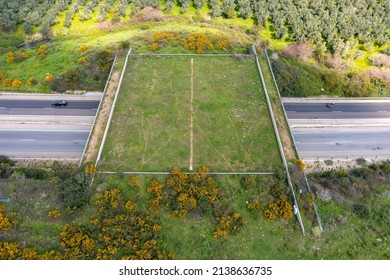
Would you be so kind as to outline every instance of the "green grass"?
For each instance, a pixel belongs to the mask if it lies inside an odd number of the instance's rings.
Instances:
[[[26,242],[41,251],[54,248],[55,249],[60,247],[59,236],[62,226],[67,222],[67,218],[65,217],[57,198],[57,190],[55,186],[49,182],[44,180],[20,179],[11,178],[7,180],[0,180],[0,193],[1,197],[7,197],[11,198],[11,202],[6,205],[6,212],[17,212],[17,225],[16,230],[11,231],[0,236],[0,241],[4,242],[7,241]],[[59,210],[63,216],[59,218],[51,218],[47,216],[48,212],[55,209]]]
[[[280,165],[280,159],[278,155],[276,141],[269,116],[264,94],[261,90],[261,85],[255,63],[251,56],[239,59],[229,58],[199,58],[194,60],[194,165],[199,166],[205,165],[214,170],[233,171],[250,171],[271,170],[275,166]]]
[[[244,227],[240,232],[223,240],[217,240],[212,237],[212,233],[215,223],[209,217],[199,218],[192,217],[186,220],[164,216],[162,220],[163,230],[167,243],[178,259],[389,259],[390,253],[388,249],[389,244],[388,233],[387,225],[359,218],[349,211],[343,205],[332,202],[320,202],[318,206],[321,214],[325,231],[318,236],[312,232],[312,228],[306,228],[307,232],[304,236],[300,231],[296,220],[282,220],[268,221],[259,213],[251,213],[245,206],[245,200],[252,195],[242,190],[234,192],[229,190],[230,198],[234,203],[232,207],[243,217]],[[227,188],[232,188],[232,186],[239,186],[238,178],[226,177],[219,183]],[[340,216],[346,217],[346,222],[342,224],[335,220]],[[180,239],[174,228],[180,228]],[[375,201],[385,206],[384,201],[376,200]]]
[[[6,52],[0,50],[0,68],[4,73],[4,77],[8,78],[21,80],[24,84],[17,90],[24,92],[41,92],[46,93],[50,91],[46,82],[45,79],[49,74],[57,76],[76,66],[78,64],[77,59],[82,56],[78,52],[78,47],[82,45],[77,46],[76,42],[67,41],[69,42],[53,43],[48,43],[48,56],[43,60],[39,60],[36,55],[38,47],[19,51],[29,54],[29,58],[19,62],[15,62],[11,64],[7,63],[6,56]],[[26,83],[29,78],[33,78],[37,80],[38,84],[34,86],[27,85]],[[12,91],[16,89],[10,87],[5,87],[0,84],[0,90],[5,91]]]
[[[193,168],[205,165],[216,171],[269,171],[281,164],[264,97],[260,89],[260,84],[254,59],[222,57],[146,57],[132,56],[127,67],[100,165],[101,169],[129,171],[157,171],[168,170],[174,166],[189,168],[190,151],[191,58],[194,62],[193,129]]]
[[[388,225],[381,215],[389,206],[389,199],[385,192],[389,190],[388,184],[380,187],[377,195],[371,199],[371,207],[377,210],[371,212],[371,218],[366,220],[358,217],[345,205],[332,201],[317,201],[325,231],[318,235],[313,233],[316,225],[306,228],[306,234],[302,235],[296,219],[287,220],[279,219],[269,221],[263,217],[262,212],[253,213],[246,208],[246,201],[255,196],[265,198],[262,190],[272,185],[272,176],[258,176],[258,187],[253,189],[244,189],[240,182],[242,176],[236,175],[232,176],[220,175],[216,178],[221,190],[225,193],[230,205],[234,212],[238,212],[242,217],[244,225],[240,231],[221,240],[212,237],[216,222],[211,216],[188,216],[184,219],[172,217],[169,213],[162,211],[158,215],[161,220],[163,247],[168,251],[174,253],[176,259],[194,260],[211,259],[315,259],[389,259],[390,255],[388,248],[390,241],[388,237],[389,232]],[[109,179],[110,185],[124,190],[127,199],[137,199],[138,206],[147,207],[149,195],[145,192],[149,182],[154,179],[164,182],[167,177],[139,176],[142,182],[141,186],[136,194],[126,186],[127,177],[121,179],[116,176]],[[337,222],[337,217],[344,217],[344,223]]]
[[[190,74],[190,68],[188,64],[188,59],[180,58],[167,58],[157,59],[132,56],[127,67],[108,136],[103,153],[101,163],[104,168],[112,168],[116,170],[163,170],[176,165],[187,165],[189,151],[188,138],[188,127],[189,97],[188,93]]]
[[[175,218],[165,211],[158,213],[162,228],[162,249],[174,253],[175,259],[199,260],[206,259],[318,259],[381,259],[386,260],[390,258],[389,245],[389,221],[388,210],[390,206],[389,193],[389,181],[383,181],[383,185],[378,185],[368,201],[371,217],[367,219],[358,218],[351,210],[350,205],[333,201],[317,201],[323,224],[324,232],[320,234],[314,234],[311,228],[307,228],[306,234],[302,236],[296,219],[287,220],[279,219],[270,222],[264,218],[261,211],[256,213],[249,211],[245,202],[255,196],[265,199],[266,190],[274,183],[272,176],[257,176],[257,187],[244,189],[241,183],[242,176],[238,175],[229,176],[220,175],[215,177],[219,187],[232,210],[240,214],[244,225],[238,233],[230,235],[224,239],[216,239],[212,237],[216,222],[211,216],[189,215],[186,219]],[[110,188],[118,188],[123,192],[125,200],[137,201],[138,208],[147,211],[149,195],[146,190],[152,180],[165,181],[168,176],[140,176],[140,187],[131,187],[127,184],[130,176],[113,176],[97,175],[95,182],[98,188],[89,205],[58,219],[47,218],[47,212],[57,207],[55,186],[43,180],[26,180],[11,178],[0,181],[1,195],[13,199],[6,209],[7,213],[16,211],[21,219],[16,231],[0,233],[0,241],[26,242],[26,247],[35,247],[41,252],[51,249],[60,250],[60,233],[65,223],[73,223],[89,225],[89,219],[94,211],[93,201],[102,195],[103,191]]]

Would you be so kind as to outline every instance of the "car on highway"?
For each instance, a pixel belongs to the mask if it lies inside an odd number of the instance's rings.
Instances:
[[[335,104],[332,102],[331,103],[327,103],[326,106],[330,108],[333,108]]]
[[[69,103],[65,100],[56,100],[52,102],[51,105],[52,106],[65,106]]]

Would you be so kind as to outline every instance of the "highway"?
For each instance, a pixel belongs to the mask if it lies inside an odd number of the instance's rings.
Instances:
[[[294,103],[284,102],[285,109],[288,113],[289,119],[355,119],[378,118],[390,118],[390,103],[372,103],[374,102],[366,103],[351,103],[353,102],[345,103],[340,103],[336,102],[333,108],[325,107],[328,102],[312,103]]]
[[[82,151],[86,143],[89,131],[88,130],[80,131],[37,131],[39,130],[31,131],[0,130],[0,154],[12,157],[21,158],[46,158],[61,159],[66,158],[70,159],[75,158],[79,158]]]
[[[93,101],[68,100],[65,98],[68,102],[67,106],[61,107],[62,106],[55,107],[51,106],[52,99],[48,100],[0,100],[0,115],[57,115],[80,116],[95,116],[97,108],[99,104],[99,100]]]
[[[316,160],[335,159],[351,159],[363,157],[367,159],[390,159],[390,102],[386,101],[374,101],[348,100],[336,101],[334,107],[330,108],[326,106],[327,103],[334,102],[334,100],[314,100],[306,99],[290,101],[288,98],[284,98],[283,102],[297,146],[301,158],[308,161]]]
[[[100,96],[85,98],[81,96],[58,97],[54,96],[41,96],[32,97],[27,95],[23,97],[19,96],[4,96],[0,95],[0,154],[4,155],[17,159],[54,159],[59,160],[63,159],[76,160],[80,159],[86,143],[100,100]],[[50,103],[54,100],[68,100],[67,106],[61,107],[52,107]]]

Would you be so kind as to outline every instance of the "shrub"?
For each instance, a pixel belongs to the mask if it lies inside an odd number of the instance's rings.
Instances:
[[[76,168],[71,165],[65,165],[61,164],[57,161],[54,161],[51,167],[51,169],[54,173],[56,177],[57,176],[62,180],[64,180],[76,174],[77,172]]]
[[[314,194],[312,194],[308,192],[304,192],[300,197],[300,203],[301,207],[306,214],[308,214],[312,212],[313,211],[314,201],[315,199]]]
[[[13,80],[9,78],[5,78],[2,80],[2,84],[4,87],[8,87],[12,85]]]
[[[88,46],[84,45],[83,45],[81,46],[80,46],[78,51],[82,53],[88,53],[89,51],[90,50]]]
[[[31,77],[31,78],[28,79],[26,83],[27,85],[32,86],[37,84],[37,80]]]
[[[90,164],[88,165],[84,168],[84,172],[88,174],[92,174],[92,175],[96,174],[96,168],[94,164]]]
[[[81,207],[85,205],[89,201],[91,192],[90,187],[91,175],[83,172],[79,172],[74,176],[67,179],[59,186],[59,200],[63,205],[63,206],[72,208],[75,207]]]
[[[8,52],[6,55],[7,59],[7,63],[11,64],[14,63],[14,54],[12,52]]]
[[[241,216],[237,213],[233,213],[226,200],[220,192],[216,182],[208,173],[210,169],[203,167],[198,169],[197,174],[188,174],[177,168],[172,168],[172,174],[167,180],[165,185],[153,180],[147,190],[152,196],[149,202],[149,210],[154,213],[163,208],[170,210],[171,215],[175,217],[183,218],[194,213],[199,214],[212,214],[217,222],[216,230],[213,235],[216,238],[220,238],[225,237],[228,233],[238,231],[242,224]]]
[[[12,87],[17,88],[18,88],[22,85],[22,81],[18,80],[20,79],[15,79],[14,81],[13,79],[12,86]]]
[[[308,66],[303,63],[299,61],[295,61],[290,59],[284,59],[280,58],[272,63],[276,78],[282,95],[285,96],[301,96],[303,97],[321,94],[321,90],[324,86],[322,81],[322,77],[318,69],[312,66]]]
[[[242,177],[241,182],[242,186],[246,189],[254,189],[256,186],[256,177],[252,175],[246,175]]]
[[[308,166],[307,165],[304,161],[297,159],[296,158],[293,162],[295,163],[293,164],[296,164],[301,171],[306,170],[304,169]]]
[[[0,155],[0,164],[5,164],[11,166],[15,166],[16,162],[12,160],[6,156],[2,155]]]
[[[67,90],[96,90],[100,88],[103,88],[109,73],[113,59],[112,55],[112,51],[106,48],[102,50],[91,54],[90,54],[86,60],[86,63],[81,63],[78,67],[70,69],[63,74],[55,78],[49,85],[51,90],[57,92],[64,92]]]
[[[187,40],[183,40],[182,43],[183,47],[184,47],[191,50],[195,50],[197,54],[202,54],[206,51],[208,50],[212,50],[214,47],[212,42],[205,33],[201,32],[193,32],[189,37]]]
[[[96,246],[96,242],[90,235],[87,229],[82,226],[78,225],[66,225],[63,229],[61,233],[61,245],[65,250],[64,254],[66,259],[89,259],[92,257],[92,253]]]
[[[15,162],[9,159],[8,157],[0,155],[0,178],[4,178],[5,179],[11,176],[13,172],[13,166],[15,166]]]
[[[48,178],[50,174],[46,171],[42,169],[34,168],[18,168],[17,171],[21,172],[26,176],[24,177],[34,179],[41,180],[46,179]]]
[[[218,218],[218,224],[217,224],[215,232],[213,233],[213,237],[217,239],[223,238],[227,236],[229,232],[237,232],[241,228],[243,224],[242,219],[239,213],[233,213],[229,215],[227,214],[226,214],[221,217]]]
[[[130,42],[128,41],[120,41],[119,44],[119,49],[123,50],[128,49],[129,49],[130,45]]]
[[[381,168],[386,172],[390,172],[390,161],[385,161],[387,162],[383,162],[381,165]]]
[[[370,217],[370,212],[368,208],[365,204],[357,203],[353,205],[353,212],[359,217],[363,219],[369,219]]]
[[[139,187],[140,185],[140,180],[138,176],[132,176],[128,182],[128,184],[132,187]]]
[[[0,231],[8,231],[12,230],[12,226],[11,222],[7,216],[6,216],[4,212],[5,208],[5,205],[0,205]]]
[[[337,71],[333,70],[328,70],[330,71],[325,72],[323,76],[323,80],[325,84],[328,88],[331,93],[335,94],[342,94],[344,86],[345,86],[346,76]]]
[[[347,68],[347,63],[338,55],[337,54],[333,55],[328,54],[327,58],[326,59],[325,65],[330,68],[332,68],[338,70],[342,70]]]
[[[367,162],[367,160],[363,158],[360,158],[356,159],[356,164],[359,165],[365,165]]]
[[[329,166],[333,165],[333,161],[331,160],[324,160],[324,163]]]
[[[48,54],[47,45],[43,44],[41,44],[36,54],[39,60],[44,60],[47,56]]]
[[[48,83],[51,83],[54,79],[54,75],[50,74],[49,74],[45,77],[45,81]]]
[[[16,53],[15,57],[14,62],[23,62],[21,61],[25,60],[29,58],[29,55],[26,53],[18,53],[20,52]]]
[[[247,204],[247,208],[252,211],[261,210],[263,208],[262,203],[258,200],[260,199],[255,198],[253,199]]]
[[[48,212],[47,216],[53,218],[57,218],[61,217],[61,213],[57,210],[52,210]]]
[[[354,73],[356,74],[351,74],[349,75],[349,79],[346,86],[344,90],[346,96],[349,97],[360,97],[369,96],[372,90],[372,85],[369,77],[359,74]]]
[[[265,210],[264,209],[264,214],[269,220],[273,220],[277,217],[282,217],[288,219],[292,219],[293,215],[292,205],[288,202],[287,197],[288,196],[282,195],[281,194],[280,198],[273,203],[269,204]]]
[[[151,51],[156,51],[159,47],[160,46],[156,43],[154,43],[152,44],[147,48]]]
[[[373,65],[381,67],[385,67],[390,66],[390,55],[382,54],[378,53],[380,54],[376,54],[371,57],[370,60]]]
[[[307,44],[291,44],[282,50],[281,55],[286,57],[299,58],[311,58],[313,55],[313,49]]]
[[[82,57],[78,59],[79,64],[80,63],[84,63],[82,64],[86,63],[86,58],[84,57]]]

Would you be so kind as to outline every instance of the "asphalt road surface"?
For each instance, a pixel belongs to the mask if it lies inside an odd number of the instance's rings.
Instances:
[[[292,103],[284,102],[285,109],[288,115],[288,119],[353,119],[376,118],[390,118],[390,103],[343,103],[338,103],[336,102],[333,108],[328,108],[324,102],[318,103]]]
[[[344,159],[349,159],[363,157],[369,159],[386,159],[390,158],[390,102],[345,102],[335,103],[334,107],[330,108],[325,105],[330,101],[315,102],[302,100],[302,102],[289,102],[284,99],[284,104],[294,136],[300,156],[305,160]]]
[[[79,116],[95,116],[97,108],[99,104],[99,101],[90,101],[68,100],[68,104],[62,107],[60,106],[56,107],[51,105],[51,100],[0,100],[0,115],[56,115]]]
[[[98,96],[95,101],[90,99],[82,100],[82,96],[76,100],[69,98],[60,99],[69,101],[66,107],[55,107],[51,106],[51,102],[56,99],[37,97],[35,100],[28,96],[27,99],[0,98],[0,154],[15,158],[30,159],[34,158],[67,159],[79,159],[84,149],[99,103],[100,98]]]
[[[84,148],[89,132],[88,130],[84,131],[54,131],[56,130],[48,131],[16,131],[0,130],[0,154],[12,157],[19,158],[79,158]]]

